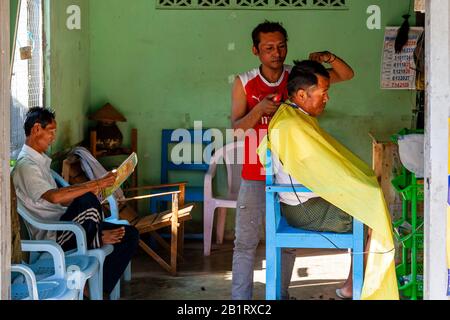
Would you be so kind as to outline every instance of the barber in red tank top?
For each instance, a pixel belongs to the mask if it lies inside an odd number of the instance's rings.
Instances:
[[[237,202],[235,228],[235,243],[233,255],[232,276],[232,300],[251,300],[253,293],[253,272],[256,249],[261,238],[264,226],[265,212],[265,177],[263,168],[258,159],[256,150],[259,143],[266,134],[271,119],[281,102],[287,99],[287,84],[291,67],[284,64],[286,58],[288,35],[281,23],[265,21],[257,26],[252,33],[253,46],[251,51],[261,62],[260,67],[241,74],[236,77],[232,91],[232,106],[231,119],[233,129],[245,135],[245,159],[242,172],[242,181]],[[332,67],[329,71],[331,83],[350,79],[354,76],[352,69],[342,60],[329,51],[311,53],[308,59],[323,63],[329,63]],[[281,294],[283,299],[289,299],[288,289],[295,260],[295,250],[285,248],[282,253],[282,283]]]
[[[256,68],[245,73],[239,75],[246,97],[247,109],[247,114],[267,97],[271,98],[272,101],[267,102],[276,106],[282,101],[287,100],[287,80],[292,67],[284,64],[282,71],[281,76],[276,82],[268,82],[261,73],[262,68]],[[242,178],[248,180],[258,180],[265,181],[264,169],[256,155],[256,150],[259,143],[267,133],[269,123],[273,114],[264,114],[253,128],[255,131],[256,137],[249,132],[245,140],[245,160],[243,165]]]

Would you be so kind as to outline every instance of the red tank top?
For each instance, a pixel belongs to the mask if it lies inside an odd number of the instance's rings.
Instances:
[[[288,98],[287,89],[288,76],[293,66],[284,65],[284,71],[279,80],[275,83],[268,82],[261,74],[259,68],[253,69],[245,73],[238,75],[243,85],[247,100],[247,114],[253,108],[269,94],[282,94],[282,102]],[[268,127],[272,116],[263,116],[255,126],[253,130],[249,130],[246,135],[245,140],[245,157],[242,172],[242,178],[248,180],[265,180],[265,171],[259,160],[256,149],[261,141],[267,133]]]

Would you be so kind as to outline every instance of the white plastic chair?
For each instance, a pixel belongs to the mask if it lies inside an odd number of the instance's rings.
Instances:
[[[204,255],[209,256],[211,251],[212,233],[215,209],[218,208],[218,216],[216,228],[216,244],[223,244],[224,231],[226,218],[226,209],[229,208],[235,209],[241,181],[241,174],[243,159],[244,145],[244,141],[238,141],[224,146],[220,149],[216,151],[211,159],[210,165],[204,179]],[[213,196],[212,187],[212,182],[217,170],[217,164],[225,163],[227,174],[227,194],[226,198],[222,198]]]

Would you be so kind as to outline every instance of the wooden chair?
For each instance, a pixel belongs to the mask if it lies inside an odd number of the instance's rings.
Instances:
[[[192,218],[191,213],[194,204],[185,204],[185,187],[186,183],[182,183],[178,183],[150,186],[143,186],[124,190],[126,197],[123,199],[117,199],[112,196],[108,198],[108,204],[107,208],[111,213],[112,216],[120,216],[120,219],[128,220],[130,224],[137,228],[140,235],[148,234],[154,238],[160,246],[170,252],[170,258],[168,262],[157,253],[144,241],[140,239],[139,244],[142,249],[172,275],[175,276],[177,272],[177,264],[178,260],[183,260],[182,256],[184,241],[184,223]],[[132,204],[133,203],[141,200],[171,196],[171,205],[170,209],[157,213],[140,215]],[[63,163],[63,178],[67,181],[73,181],[80,182],[88,180],[82,171],[79,159],[74,156],[69,156]],[[160,236],[157,231],[170,226],[170,232],[171,238],[169,243]],[[153,194],[148,194],[153,190],[162,190],[164,189],[170,189],[166,192],[162,192]]]
[[[201,147],[203,151],[206,148],[211,148],[212,138],[211,130],[205,129],[199,130],[187,129],[189,135],[183,135],[187,131],[175,129],[163,129],[161,139],[161,174],[160,183],[165,184],[169,183],[169,173],[174,171],[195,172],[204,175],[208,170],[209,164],[203,159],[198,163],[177,163],[171,158],[170,149],[171,145],[185,142],[189,142],[191,146],[197,145]],[[203,186],[196,186],[188,185],[185,189],[185,200],[189,202],[203,202]],[[165,210],[165,205],[160,205],[166,202],[170,202],[170,197],[166,196],[152,199],[150,203],[151,212],[156,212],[160,206]],[[161,190],[156,190],[153,192],[161,192]],[[203,235],[196,235],[201,237]]]

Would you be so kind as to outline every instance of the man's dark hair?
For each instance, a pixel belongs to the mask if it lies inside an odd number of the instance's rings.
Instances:
[[[260,24],[253,30],[252,34],[252,38],[254,47],[258,49],[258,46],[260,42],[260,33],[265,33],[278,32],[282,33],[287,43],[288,37],[287,32],[280,22],[273,22],[266,20],[264,22]]]
[[[329,74],[325,67],[320,63],[316,61],[310,60],[305,60],[301,61],[294,61],[294,66],[291,71],[288,80],[287,88],[289,97],[293,95],[300,89],[306,90],[310,87],[318,84],[318,80],[317,75],[323,76],[328,79],[330,78]]]
[[[48,125],[52,123],[55,118],[55,112],[49,108],[41,107],[33,107],[28,110],[26,115],[26,119],[24,125],[25,134],[27,137],[31,135],[31,130],[36,123],[40,124],[43,129]]]

